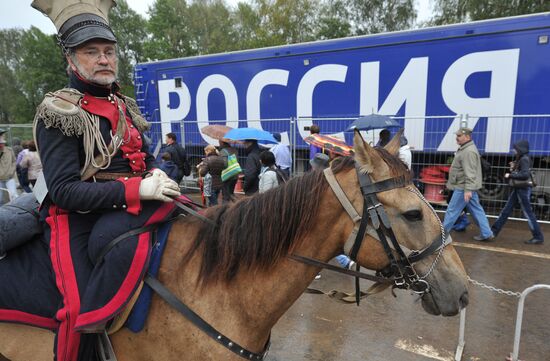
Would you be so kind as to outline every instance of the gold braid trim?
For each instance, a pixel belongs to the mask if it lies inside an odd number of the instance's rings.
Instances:
[[[63,134],[67,136],[81,136],[86,132],[86,128],[93,126],[87,119],[79,105],[79,101],[84,95],[76,90],[68,88],[65,88],[53,93],[47,93],[42,103],[38,105],[34,120],[34,128],[39,120],[43,122],[46,128],[59,128]]]
[[[127,109],[131,116],[133,121],[140,132],[141,133],[145,132],[151,128],[151,124],[146,121],[143,116],[138,106],[136,101],[132,98],[122,95],[122,98],[125,104]]]

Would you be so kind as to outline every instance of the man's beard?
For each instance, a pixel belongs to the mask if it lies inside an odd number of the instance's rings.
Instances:
[[[118,76],[118,62],[115,62],[115,68],[111,70],[111,67],[99,66],[95,66],[93,70],[92,74],[86,72],[75,57],[71,59],[76,68],[79,75],[89,82],[103,86],[108,86],[115,82]],[[95,73],[101,70],[105,70],[114,71],[114,75],[113,73],[107,75],[99,74]]]

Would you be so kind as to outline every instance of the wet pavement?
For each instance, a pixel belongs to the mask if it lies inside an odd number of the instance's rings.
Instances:
[[[304,294],[281,319],[273,330],[271,350],[266,360],[271,361],[333,361],[337,360],[356,361],[384,361],[453,360],[458,342],[459,317],[444,318],[427,314],[413,296],[406,291],[397,291],[398,297],[394,298],[388,290],[361,302],[360,306],[338,303],[325,296]],[[497,239],[489,244],[472,240],[478,228],[472,225],[463,233],[452,232],[456,247],[470,278],[502,289],[519,292],[535,284],[550,284],[550,226],[543,224],[543,230],[548,242],[543,245],[524,245],[523,241],[529,239],[530,233],[525,222],[509,221]],[[465,345],[462,361],[483,361],[504,360],[512,352],[517,308],[519,298],[498,293],[470,284],[470,303],[466,312]],[[526,298],[519,357],[525,361],[550,361],[550,291],[539,289]],[[336,289],[352,293],[354,289],[354,279],[323,270],[321,279],[313,282],[312,287],[328,291]],[[371,283],[363,282],[364,290]]]

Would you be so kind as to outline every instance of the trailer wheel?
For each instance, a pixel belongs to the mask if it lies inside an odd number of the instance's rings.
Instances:
[[[509,194],[509,187],[503,173],[496,170],[492,170],[484,176],[482,188],[479,191],[480,199],[490,201],[502,200],[506,200]]]

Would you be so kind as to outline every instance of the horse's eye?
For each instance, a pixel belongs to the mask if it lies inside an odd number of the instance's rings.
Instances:
[[[404,212],[403,215],[408,221],[421,221],[423,217],[422,214],[423,213],[419,210],[409,210],[411,211]]]

